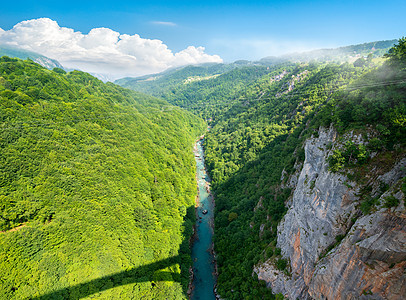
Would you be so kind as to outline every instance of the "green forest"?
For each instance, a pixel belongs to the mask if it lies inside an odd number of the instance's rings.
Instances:
[[[254,265],[269,259],[289,277],[289,262],[283,258],[276,242],[277,226],[287,211],[286,203],[293,191],[285,186],[289,175],[299,171],[305,157],[304,140],[318,135],[320,128],[335,127],[344,146],[329,157],[329,171],[346,173],[363,187],[364,175],[380,164],[389,165],[406,154],[406,38],[402,38],[391,48],[390,41],[383,43],[374,55],[359,56],[355,61],[340,62],[271,60],[266,63],[237,62],[230,64],[191,66],[137,79],[125,78],[114,83],[104,83],[88,74],[78,71],[66,72],[59,68],[48,70],[31,61],[2,57],[0,63],[0,293],[4,299],[184,299],[188,297],[189,269],[191,265],[190,242],[195,221],[194,203],[196,195],[195,163],[192,150],[197,137],[204,133],[205,157],[216,205],[214,240],[218,269],[217,290],[222,299],[284,299],[281,294],[274,295],[253,271]],[[365,185],[359,205],[359,217],[375,210],[376,202]],[[358,146],[343,137],[349,130],[365,135],[374,132],[367,145]],[[385,205],[391,207],[400,204],[394,199],[388,199]],[[406,194],[406,182],[404,178],[402,188]],[[364,54],[368,46],[358,48]]]
[[[0,241],[0,299],[77,299],[88,296],[104,299],[118,298],[123,299],[180,299],[186,297],[191,262],[189,244],[194,222],[194,201],[196,196],[195,167],[192,151],[194,140],[204,131],[204,122],[193,115],[162,100],[124,89],[111,83],[105,84],[86,73],[75,71],[67,73],[61,69],[48,70],[33,62],[1,57],[0,62]]]
[[[332,126],[342,135],[346,132],[354,130],[366,136],[368,131],[373,131],[375,136],[366,147],[359,149],[347,141],[344,151],[337,151],[330,159],[330,170],[334,172],[345,172],[351,170],[352,178],[362,185],[364,175],[379,164],[391,165],[396,159],[405,155],[406,132],[406,39],[402,37],[383,59],[377,55],[387,52],[393,41],[383,43],[379,53],[359,58],[353,62],[329,62],[311,61],[299,63],[271,61],[269,65],[246,65],[223,73],[214,78],[185,84],[180,82],[158,88],[154,91],[169,102],[183,107],[201,116],[209,122],[210,129],[205,136],[206,163],[212,179],[216,205],[214,242],[219,272],[218,281],[218,292],[223,299],[278,299],[283,295],[273,295],[263,282],[258,281],[252,266],[268,259],[273,260],[278,269],[285,271],[289,276],[288,262],[281,257],[281,249],[276,247],[277,225],[287,211],[285,204],[293,191],[283,186],[289,175],[294,173],[304,160],[303,144],[306,139],[317,135],[320,127]],[[370,213],[376,203],[366,192],[359,207],[360,215]],[[345,51],[364,50],[370,44],[350,47]],[[377,153],[373,160],[369,155],[373,152]],[[129,88],[138,88],[127,82]],[[406,181],[402,189],[406,190]]]
[[[218,254],[219,276],[218,281],[220,294],[229,299],[263,299],[264,295],[258,291],[265,284],[257,281],[252,271],[255,264],[270,258],[274,261],[277,268],[289,274],[286,260],[282,259],[280,249],[276,248],[277,225],[287,210],[285,204],[291,194],[291,190],[283,185],[288,178],[304,160],[303,144],[306,139],[318,133],[319,128],[333,126],[342,134],[353,129],[364,134],[372,128],[378,134],[365,149],[356,149],[337,154],[338,166],[332,158],[330,162],[332,171],[342,171],[346,168],[353,168],[355,180],[362,182],[363,175],[378,164],[390,164],[398,157],[404,157],[406,141],[406,71],[403,64],[393,63],[397,56],[390,56],[389,61],[381,66],[370,65],[362,67],[355,67],[349,64],[333,65],[300,65],[292,71],[294,77],[307,71],[305,78],[299,82],[291,92],[278,96],[273,96],[284,89],[284,81],[271,85],[265,80],[251,87],[241,98],[248,105],[234,104],[225,119],[219,119],[207,135],[206,141],[207,163],[215,183],[216,201],[215,236],[215,248]],[[360,208],[363,213],[368,213],[370,202],[367,195]],[[265,95],[258,101],[258,92],[268,91],[270,96]],[[372,162],[368,154],[374,151],[378,153]]]

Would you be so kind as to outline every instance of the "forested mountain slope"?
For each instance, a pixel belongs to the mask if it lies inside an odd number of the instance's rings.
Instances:
[[[347,61],[352,62],[359,58],[366,57],[369,55],[373,57],[379,57],[383,55],[395,44],[396,44],[397,40],[387,40],[385,41],[378,41],[355,45],[346,46],[337,48],[329,49],[324,49],[316,50],[300,53],[296,53],[284,55],[279,59],[283,59],[298,62],[306,62],[313,61],[324,62],[328,61],[337,62],[343,62]],[[259,61],[265,63],[274,60],[274,57],[264,58]]]
[[[208,120],[210,128],[205,137],[206,163],[212,178],[216,204],[215,219],[215,247],[219,274],[217,290],[223,299],[340,298],[401,299],[406,291],[405,265],[406,123],[406,41],[403,37],[385,59],[369,57],[353,63],[306,62],[302,63],[273,63],[267,66],[246,64],[226,71],[221,64],[186,70],[187,79],[181,71],[170,72],[146,88],[172,103],[190,110],[195,116],[171,105],[165,101],[135,93],[112,84],[104,84],[85,73],[46,70],[31,62],[2,58],[0,66],[1,128],[1,190],[0,291],[8,300],[37,296],[41,299],[88,296],[94,294],[99,298],[174,299],[185,297],[190,261],[188,241],[194,216],[192,207],[196,190],[191,145],[204,126],[198,115]]]
[[[146,76],[138,78],[124,78],[114,82],[124,87],[162,98],[175,105],[186,108],[192,111],[196,114],[204,117],[208,115],[212,112],[211,106],[216,105],[221,108],[223,104],[218,102],[243,88],[248,84],[263,76],[265,74],[269,73],[269,68],[264,66],[245,61],[241,61],[230,64],[213,64],[198,66],[189,66],[179,69],[167,71],[156,75]]]
[[[383,55],[395,44],[397,40],[388,40],[354,45],[333,49],[324,49],[301,53],[290,54],[278,57],[267,57],[255,62],[243,60],[228,64],[209,64],[198,66],[190,66],[166,71],[158,74],[139,77],[118,79],[115,83],[128,88],[162,98],[173,104],[186,108],[203,117],[213,118],[215,112],[227,110],[227,102],[244,90],[252,83],[266,74],[277,73],[283,65],[287,68],[294,66],[296,62],[301,63],[317,63],[335,62],[339,63],[348,62],[364,68],[371,64],[372,59]]]
[[[141,299],[186,298],[190,261],[189,241],[194,220],[194,202],[196,194],[195,169],[192,148],[194,140],[204,130],[203,122],[191,114],[164,101],[124,89],[113,84],[106,84],[85,73],[75,71],[66,74],[62,69],[48,70],[32,62],[4,57],[0,59],[0,293],[0,299],[77,299],[91,295],[101,299]]]
[[[400,220],[391,224],[387,223],[378,237],[396,245],[406,242],[400,238],[405,231],[404,221],[405,174],[401,166],[405,156],[406,77],[405,66],[405,54],[400,55],[394,50],[388,62],[381,66],[355,67],[349,64],[333,65],[302,64],[291,70],[281,68],[279,77],[265,77],[249,87],[229,110],[217,118],[206,138],[207,163],[214,181],[216,197],[215,248],[218,254],[219,277],[218,282],[220,295],[228,299],[260,299],[264,297],[262,280],[258,282],[252,272],[253,268],[275,293],[280,293],[292,299],[309,297],[330,298],[360,297],[363,293],[375,297],[400,299],[406,278],[385,276],[390,267],[395,274],[404,270],[405,249],[397,246],[391,251],[378,255],[379,249],[368,248],[362,255],[371,257],[358,268],[351,269],[348,277],[340,277],[341,271],[332,266],[361,265],[360,257],[351,262],[351,246],[340,248],[341,256],[334,261],[326,259],[318,272],[322,274],[330,272],[328,276],[311,277],[319,260],[338,246],[351,230],[361,230],[360,224],[367,222],[361,218],[381,209],[386,213],[394,206],[397,210],[393,218]],[[312,149],[311,135],[315,139],[331,126],[334,138],[315,141]],[[336,206],[349,205],[332,199],[349,199],[351,208],[337,213]],[[382,278],[386,285],[373,287],[374,275]],[[341,182],[339,188],[327,181],[330,176]],[[363,275],[370,277],[362,286],[356,286]],[[370,271],[383,264],[384,268],[371,275]],[[323,282],[336,282],[333,288]],[[398,48],[404,51],[405,39]],[[318,157],[313,153],[324,150]],[[391,261],[384,257],[397,257]],[[371,228],[368,232],[379,232]]]
[[[285,296],[292,299],[309,297],[322,298],[386,298],[401,299],[405,279],[403,273],[405,256],[404,225],[406,184],[404,179],[406,98],[405,38],[390,50],[388,60],[382,65],[382,58],[362,57],[352,63],[307,62],[295,63],[273,61],[268,67],[254,65],[228,71],[214,78],[184,84],[176,84],[161,95],[164,99],[188,109],[208,119],[212,129],[205,136],[206,161],[212,178],[216,201],[215,242],[219,274],[218,281],[218,292],[224,299],[271,299]],[[387,252],[371,247],[373,239],[388,241],[394,249]],[[351,261],[351,251],[357,251],[357,241],[365,247]],[[372,44],[357,47],[357,51],[367,54]],[[364,227],[374,219],[380,227]],[[358,267],[346,269],[346,276],[340,276],[348,265]],[[377,276],[384,285],[372,283]],[[360,237],[364,228],[368,234]],[[335,282],[334,286],[322,283]],[[344,269],[339,270],[333,266],[340,266]]]
[[[171,89],[174,85],[180,85],[189,82],[207,79],[233,69],[236,66],[232,64],[205,64],[198,66],[189,66],[167,70],[161,73],[153,75],[147,75],[135,78],[129,77],[116,80],[115,83],[121,86],[156,96],[161,96],[163,91]]]

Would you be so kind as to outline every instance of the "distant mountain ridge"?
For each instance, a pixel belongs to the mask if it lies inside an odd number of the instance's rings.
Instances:
[[[276,57],[269,56],[269,57],[262,58],[259,62],[264,63],[271,62],[275,62],[275,60],[287,60],[297,62],[303,62],[315,60],[320,62],[323,61],[339,61],[341,62],[349,60],[354,59],[371,54],[375,57],[381,56],[387,52],[397,41],[396,39],[393,40],[377,41],[360,44],[346,46],[337,48],[325,49],[321,49],[299,53],[293,53]]]
[[[0,57],[5,56],[22,59],[24,60],[26,59],[30,59],[44,67],[48,69],[59,68],[64,69],[64,67],[56,60],[45,56],[35,52],[30,51],[15,47],[13,47],[6,45],[0,45]]]
[[[199,78],[202,79],[210,76],[223,74],[236,68],[242,65],[237,63],[226,64],[206,63],[208,64],[192,65],[169,69],[163,72],[156,74],[146,75],[138,77],[126,77],[115,81],[114,83],[126,88],[128,88],[145,93],[157,96],[161,96],[161,91],[167,90],[176,85],[187,83],[191,79],[195,79]]]
[[[267,67],[271,68],[276,65],[285,63],[286,64],[308,62],[336,62],[341,63],[346,61],[352,63],[358,59],[362,60],[371,53],[373,57],[379,57],[385,54],[398,40],[387,40],[385,41],[378,41],[329,49],[322,49],[299,53],[294,53],[276,57],[271,56],[263,58],[257,61],[238,60],[232,63],[214,64],[191,65],[184,67],[170,69],[160,73],[135,77],[126,77],[113,82],[124,87],[155,96],[161,97],[166,93],[170,93],[175,87],[184,86],[185,84],[212,78],[211,76],[217,76],[232,72],[240,73],[237,69],[248,67],[260,68]]]

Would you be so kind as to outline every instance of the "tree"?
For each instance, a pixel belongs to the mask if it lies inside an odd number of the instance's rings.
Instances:
[[[401,68],[402,68],[406,67],[406,38],[404,37],[403,37],[399,39],[398,44],[394,45],[388,52],[385,56],[385,57],[389,58],[389,64],[393,66],[397,66]]]
[[[238,216],[237,213],[233,212],[231,212],[228,217],[229,222],[233,221],[233,220],[237,219]]]
[[[367,64],[366,63],[364,59],[365,58],[360,57],[362,58],[359,58],[353,63],[354,67],[363,67]]]

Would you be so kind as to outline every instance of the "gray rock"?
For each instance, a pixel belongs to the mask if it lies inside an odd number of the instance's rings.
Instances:
[[[402,203],[396,210],[382,209],[370,215],[360,218],[353,224],[357,216],[358,190],[356,183],[348,180],[346,176],[328,171],[327,159],[332,150],[327,149],[329,143],[338,148],[335,129],[331,128],[327,130],[320,129],[319,137],[307,140],[305,146],[305,161],[299,176],[288,211],[278,227],[278,246],[282,249],[282,256],[290,261],[291,277],[277,270],[270,261],[254,267],[259,279],[265,280],[274,293],[281,293],[290,299],[304,299],[308,298],[323,299],[399,299],[406,294],[406,277],[405,273],[406,257],[405,209]],[[404,176],[406,160],[399,161],[389,172],[379,177],[380,181],[393,185]],[[362,137],[349,133],[346,139],[351,139],[357,143],[362,143]],[[340,243],[336,241],[337,235],[346,236]],[[405,197],[401,192],[395,195],[399,199]],[[335,246],[330,252],[326,253],[331,245]]]

